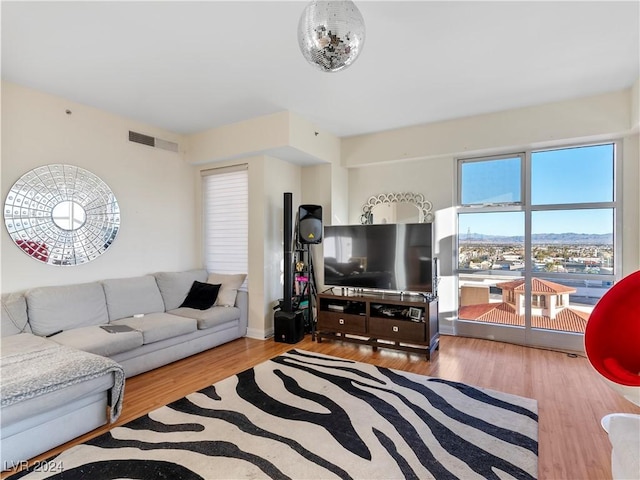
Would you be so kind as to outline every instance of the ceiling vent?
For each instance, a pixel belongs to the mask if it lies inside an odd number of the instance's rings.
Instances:
[[[129,131],[129,141],[141,144],[174,152],[178,152],[179,151],[177,143],[164,140],[153,137],[137,132]]]

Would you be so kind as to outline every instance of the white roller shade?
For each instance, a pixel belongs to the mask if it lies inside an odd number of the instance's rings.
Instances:
[[[204,247],[205,267],[210,272],[234,274],[239,273],[248,274],[248,172],[246,164],[237,167],[206,170],[201,172],[202,177]],[[245,283],[243,289],[247,288]]]

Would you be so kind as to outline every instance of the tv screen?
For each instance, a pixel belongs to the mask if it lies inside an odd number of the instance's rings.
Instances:
[[[324,226],[324,283],[328,286],[335,286],[407,292],[433,293],[433,272],[432,223],[414,224],[346,225]]]

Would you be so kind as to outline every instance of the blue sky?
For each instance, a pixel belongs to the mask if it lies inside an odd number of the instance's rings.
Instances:
[[[531,155],[532,205],[547,205],[592,202],[609,202],[613,200],[614,170],[614,145],[602,145],[536,152]],[[472,162],[463,164],[462,189],[464,203],[503,202],[519,201],[523,195],[521,188],[521,163],[518,156],[490,162]],[[532,213],[532,233],[593,233],[600,234],[613,232],[613,210],[605,209],[539,211]],[[463,234],[467,232],[500,235],[524,235],[524,215],[520,212],[501,213],[467,214],[460,216],[459,232]]]
[[[590,202],[611,202],[613,198],[613,144],[537,152],[532,154],[532,205],[538,205]]]

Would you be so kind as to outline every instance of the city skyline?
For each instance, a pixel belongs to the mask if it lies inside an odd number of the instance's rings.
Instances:
[[[532,212],[532,234],[613,234],[613,209],[584,209],[586,210],[546,211],[538,211]],[[510,236],[524,236],[524,212],[494,212],[492,213],[459,213],[459,235],[464,235],[468,233],[487,235]]]

